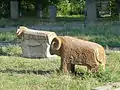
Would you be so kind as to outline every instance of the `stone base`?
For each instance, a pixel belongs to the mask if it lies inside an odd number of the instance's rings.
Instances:
[[[120,90],[120,82],[117,82],[113,83],[109,83],[103,86],[101,86],[91,89],[94,90]]]
[[[30,29],[26,31],[25,30],[22,42],[22,49],[23,55],[24,57],[37,58],[42,58],[53,57],[53,55],[50,55],[50,54],[49,50],[52,39],[57,36],[54,32],[43,31],[33,30]]]

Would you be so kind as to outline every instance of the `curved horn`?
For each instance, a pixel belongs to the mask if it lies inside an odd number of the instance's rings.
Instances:
[[[18,30],[17,28],[16,36],[17,34],[17,37],[21,38],[24,33],[24,32],[28,30],[28,28],[23,26],[20,26]]]
[[[56,37],[52,40],[51,47],[53,50],[59,50],[61,46],[61,39],[58,37]]]

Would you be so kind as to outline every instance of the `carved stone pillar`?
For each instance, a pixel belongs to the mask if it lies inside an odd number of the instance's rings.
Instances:
[[[18,7],[19,3],[17,0],[13,0],[11,1],[10,2],[10,15],[12,19],[18,19],[19,15],[19,5]]]
[[[56,6],[50,5],[49,5],[48,9],[49,13],[49,17],[50,21],[55,21],[56,19],[56,12],[57,14],[56,10],[57,12]]]
[[[87,14],[87,20],[88,22],[92,22],[96,20],[96,15],[97,17],[96,12],[96,1],[94,0],[86,0],[86,4]]]

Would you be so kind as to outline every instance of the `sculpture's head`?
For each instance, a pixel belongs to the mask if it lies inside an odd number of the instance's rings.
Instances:
[[[52,41],[50,47],[50,54],[52,55],[57,54],[55,55],[60,55],[60,50],[62,43],[60,38],[59,37],[55,37]]]
[[[21,38],[26,30],[28,30],[28,28],[23,26],[20,26],[19,29],[18,28],[16,34],[18,38]]]

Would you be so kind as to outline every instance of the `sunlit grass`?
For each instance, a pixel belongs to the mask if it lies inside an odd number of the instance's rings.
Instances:
[[[109,52],[109,49],[107,53],[107,58],[106,71],[102,71],[95,73],[91,73],[93,74],[88,73],[85,68],[80,66],[81,65],[76,66],[77,75],[71,74],[63,74],[62,72],[58,72],[60,65],[60,57],[52,58],[38,59],[34,59],[26,58],[22,57],[22,51],[19,45],[11,45],[9,46],[1,46],[0,49],[0,90],[91,90],[91,88],[98,86],[103,85],[106,83],[120,81],[120,53],[112,52],[114,53]],[[104,46],[111,47],[120,47],[119,23],[103,23],[91,25],[89,25],[85,28],[86,27],[81,27],[77,29],[72,28],[67,26],[62,23],[57,23],[57,25],[60,25],[65,27],[65,29],[63,30],[51,30],[54,31],[59,35],[68,35],[79,38],[87,40],[96,42]],[[8,32],[0,32],[0,40],[1,42],[5,41],[9,42],[14,41],[18,41],[18,38],[16,37],[15,30],[14,31]]]
[[[20,57],[15,55],[11,56],[0,56],[0,84],[1,90],[9,90],[7,89],[16,90],[27,90],[25,89],[32,90],[54,90],[91,90],[91,88],[110,82],[115,82],[120,80],[120,66],[119,68],[120,60],[120,53],[109,53],[109,55],[107,55],[107,60],[106,71],[99,71],[101,72],[91,74],[86,71],[82,67],[78,65],[76,69],[76,70],[78,74],[74,75],[75,74],[64,74],[60,72],[58,72],[60,65],[60,58],[58,57],[54,58],[40,59],[32,59]],[[83,72],[81,73],[82,70],[84,73]]]

